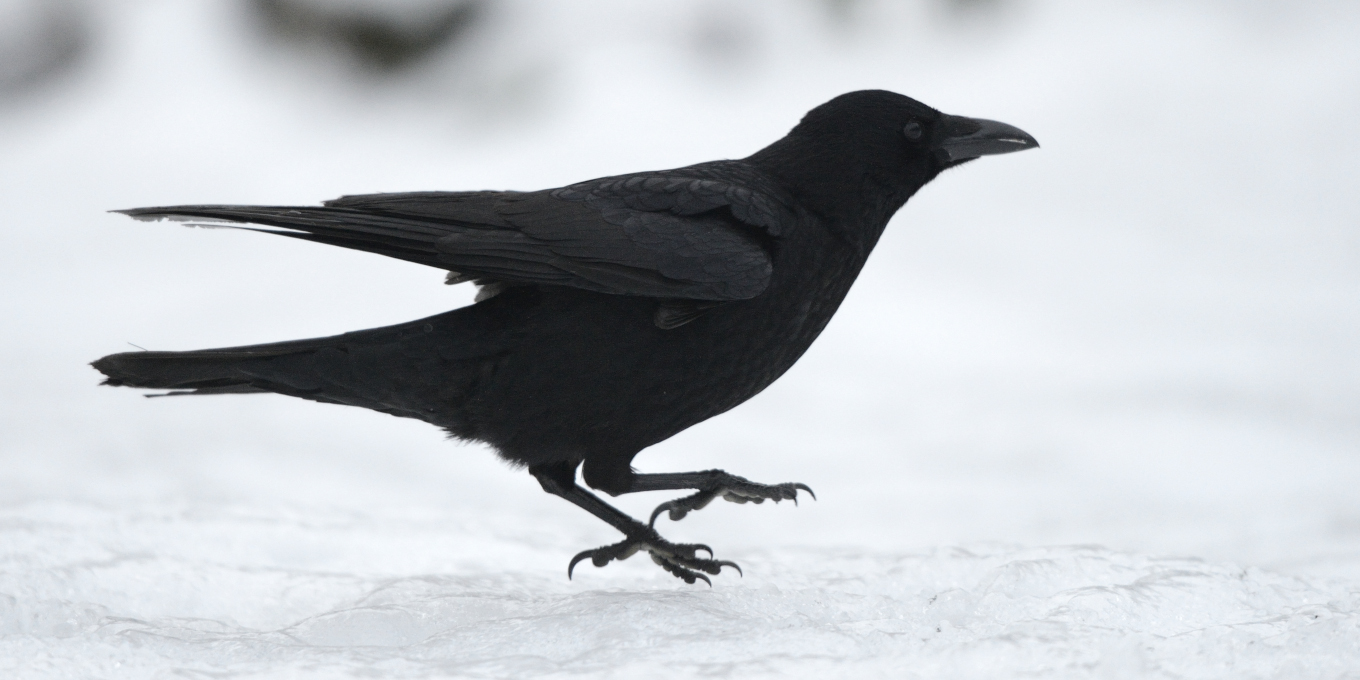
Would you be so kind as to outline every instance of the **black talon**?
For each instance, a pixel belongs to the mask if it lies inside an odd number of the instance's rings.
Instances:
[[[668,510],[672,506],[673,502],[668,502],[660,505],[652,512],[649,520],[648,527],[652,529],[657,518],[661,515],[663,511]],[[674,517],[672,521],[675,521]]]
[[[596,550],[585,550],[573,557],[569,564],[568,571],[568,577],[570,581],[572,578],[574,567],[581,561],[588,557],[592,557]]]

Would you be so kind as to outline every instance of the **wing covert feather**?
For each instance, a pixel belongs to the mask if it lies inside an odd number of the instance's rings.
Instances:
[[[452,270],[513,282],[575,286],[600,292],[669,298],[722,301],[752,298],[766,288],[772,269],[768,241],[781,235],[792,221],[791,211],[776,185],[742,162],[725,161],[672,170],[596,179],[551,190],[531,192],[424,192],[349,196],[327,202],[325,206],[398,219],[412,219],[440,225],[448,231],[434,242],[438,260]]]

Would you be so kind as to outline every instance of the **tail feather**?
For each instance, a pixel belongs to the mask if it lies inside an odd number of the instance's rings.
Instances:
[[[473,308],[463,308],[417,321],[327,337],[239,347],[180,352],[146,351],[112,354],[91,364],[106,377],[102,384],[167,391],[153,396],[235,394],[270,392],[326,403],[351,405],[431,422],[463,437],[470,432],[462,409],[486,371],[486,366],[504,353],[500,341],[485,342],[487,331],[496,329],[496,322],[467,312]]]
[[[271,391],[259,377],[251,374],[247,368],[257,360],[309,352],[316,348],[296,347],[285,349],[278,346],[261,345],[239,348],[182,352],[131,352],[109,355],[90,364],[106,376],[101,385],[176,390],[170,394],[217,394],[267,392]]]

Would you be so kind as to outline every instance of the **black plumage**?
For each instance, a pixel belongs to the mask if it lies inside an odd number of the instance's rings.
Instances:
[[[893,213],[944,169],[987,155],[1037,147],[1032,137],[1006,124],[946,115],[904,96],[879,90],[845,94],[811,111],[787,136],[747,158],[606,178],[535,192],[426,192],[349,196],[315,207],[182,206],[121,211],[138,218],[257,224],[263,231],[356,249],[450,270],[449,282],[473,281],[482,287],[476,304],[415,322],[317,339],[192,352],[139,352],[110,355],[94,363],[109,384],[174,390],[178,394],[268,392],[361,407],[438,424],[456,437],[490,443],[505,459],[527,466],[543,485],[624,532],[624,541],[576,555],[600,565],[644,549],[666,570],[691,583],[732,563],[698,556],[707,546],[668,543],[650,526],[661,512],[675,520],[719,497],[738,502],[795,499],[803,484],[763,485],[719,471],[638,475],[630,465],[637,452],[753,397],[792,366],[831,319]],[[587,485],[613,495],[647,490],[692,489],[697,493],[663,504],[644,525],[575,484],[578,466]]]

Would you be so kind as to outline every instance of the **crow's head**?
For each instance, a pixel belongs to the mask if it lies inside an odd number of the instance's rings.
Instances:
[[[853,209],[852,202],[863,208],[887,209],[889,217],[910,196],[944,170],[984,156],[1013,152],[1038,147],[1038,141],[1020,129],[1000,122],[945,114],[906,96],[882,90],[866,90],[843,94],[811,110],[786,137],[752,156],[750,160],[788,181],[794,190],[813,197],[822,205]]]
[[[938,171],[987,155],[1003,154],[1037,147],[1038,143],[1032,136],[1017,128],[1001,122],[945,114],[909,97],[882,90],[866,90],[843,94],[810,111],[789,135],[821,145],[829,143],[860,158],[863,162],[876,163],[891,160],[910,163],[918,159],[929,159]]]

